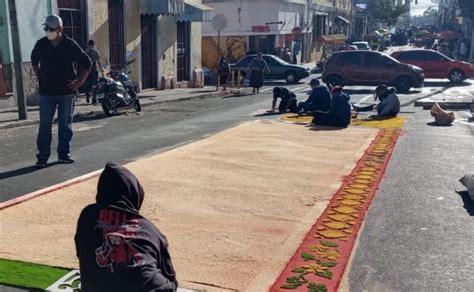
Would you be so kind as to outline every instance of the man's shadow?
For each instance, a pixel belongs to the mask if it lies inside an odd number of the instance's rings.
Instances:
[[[474,202],[470,197],[468,193],[468,191],[457,191],[457,192],[461,197],[463,201],[464,205],[463,207],[464,207],[470,216],[474,216]]]
[[[58,162],[52,162],[47,164],[44,168],[37,168],[33,165],[24,167],[14,170],[3,172],[0,173],[0,180],[7,179],[13,177],[24,175],[38,171],[59,164]]]

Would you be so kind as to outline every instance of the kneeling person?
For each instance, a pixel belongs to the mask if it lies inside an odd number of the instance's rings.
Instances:
[[[278,109],[279,113],[285,113],[289,111],[293,113],[297,113],[297,102],[296,95],[285,87],[275,87],[273,90],[273,95],[272,108],[269,113],[275,113],[277,100],[279,97],[281,100]]]
[[[331,106],[329,112],[317,111],[313,111],[313,125],[323,125],[328,126],[341,127],[346,128],[350,124],[351,116],[351,106],[349,103],[350,97],[346,94],[342,92],[342,87],[334,87],[332,93]]]

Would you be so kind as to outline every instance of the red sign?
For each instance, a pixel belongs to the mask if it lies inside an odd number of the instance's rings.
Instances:
[[[270,30],[269,26],[263,25],[261,26],[252,26],[252,32],[261,33],[271,32],[270,31]]]

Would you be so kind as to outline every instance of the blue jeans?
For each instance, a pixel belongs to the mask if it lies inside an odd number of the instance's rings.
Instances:
[[[67,156],[70,152],[71,141],[73,134],[72,128],[74,107],[75,95],[57,96],[46,96],[40,95],[40,122],[37,143],[38,152],[37,157],[40,160],[49,160],[52,137],[52,123],[57,107],[58,111],[58,145],[57,149],[58,157],[62,157]]]

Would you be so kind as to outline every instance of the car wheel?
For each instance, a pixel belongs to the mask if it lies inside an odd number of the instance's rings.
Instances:
[[[341,76],[337,75],[330,75],[327,79],[326,85],[327,83],[328,87],[330,87],[343,85],[343,80]]]
[[[404,77],[399,77],[395,82],[395,86],[398,92],[403,93],[408,93],[413,86],[413,82],[411,78],[406,76],[402,76]]]
[[[285,75],[285,78],[286,82],[291,84],[292,83],[296,83],[298,82],[298,78],[297,77],[296,72],[292,71],[288,71]]]
[[[451,82],[456,83],[462,82],[465,78],[464,72],[458,69],[455,69],[451,71],[448,77]]]

